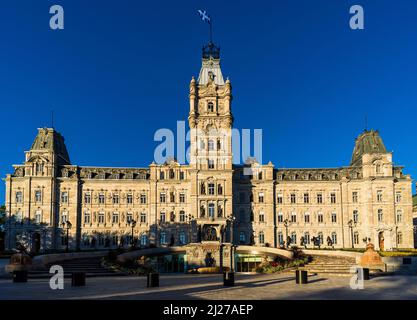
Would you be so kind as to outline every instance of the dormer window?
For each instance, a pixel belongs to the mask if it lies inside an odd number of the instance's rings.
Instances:
[[[207,106],[208,112],[214,112],[214,103],[212,102],[208,102],[208,105]]]

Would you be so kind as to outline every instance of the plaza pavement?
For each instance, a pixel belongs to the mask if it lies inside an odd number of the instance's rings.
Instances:
[[[71,287],[70,279],[65,279],[65,290],[50,290],[48,279],[31,279],[26,283],[12,283],[11,279],[0,279],[0,300],[15,299],[136,299],[140,300],[153,299],[173,300],[178,299],[199,299],[220,300],[224,299],[239,300],[294,299],[318,299],[322,300],[345,299],[417,299],[417,276],[395,276],[377,277],[365,282],[365,288],[361,290],[352,290],[349,285],[350,277],[333,277],[313,276],[309,277],[309,283],[305,285],[296,285],[293,274],[263,275],[253,275],[237,274],[235,287],[223,287],[221,275],[193,275],[165,274],[160,277],[160,288],[146,288],[146,277],[122,277],[88,278],[86,287]]]

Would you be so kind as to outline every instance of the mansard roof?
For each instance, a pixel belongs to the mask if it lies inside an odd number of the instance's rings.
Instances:
[[[387,151],[381,137],[380,136],[378,131],[372,130],[369,131],[365,130],[356,140],[354,150],[352,156],[351,162],[351,166],[360,166],[362,163],[362,155],[366,154],[387,153]]]
[[[38,133],[31,147],[31,151],[50,151],[56,154],[61,161],[65,164],[70,164],[70,160],[68,152],[65,144],[65,140],[63,136],[52,128],[38,128]]]
[[[203,54],[202,65],[198,79],[198,85],[207,85],[212,79],[216,85],[224,85],[225,83],[222,73],[220,65],[220,49],[212,43],[210,42],[207,46],[203,47]]]

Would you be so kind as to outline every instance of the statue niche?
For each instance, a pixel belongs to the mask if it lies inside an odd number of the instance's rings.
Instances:
[[[218,240],[217,235],[216,229],[213,227],[207,227],[204,234],[204,240],[207,241],[216,241]]]

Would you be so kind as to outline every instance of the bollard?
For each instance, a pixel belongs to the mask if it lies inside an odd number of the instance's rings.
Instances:
[[[13,282],[16,283],[22,283],[27,282],[28,276],[28,272],[25,270],[20,270],[18,271],[13,271]]]
[[[72,273],[72,285],[73,287],[84,286],[86,285],[86,273],[84,272],[76,272]]]
[[[159,287],[159,273],[148,273],[147,276],[147,287]]]
[[[370,280],[370,274],[369,270],[370,272],[369,268],[365,268],[361,269],[363,270],[363,280]]]
[[[307,271],[303,270],[296,270],[295,272],[296,284],[307,284],[308,282],[308,275]]]
[[[234,276],[234,272],[224,272],[223,275],[223,280],[224,286],[234,286],[235,281]]]

